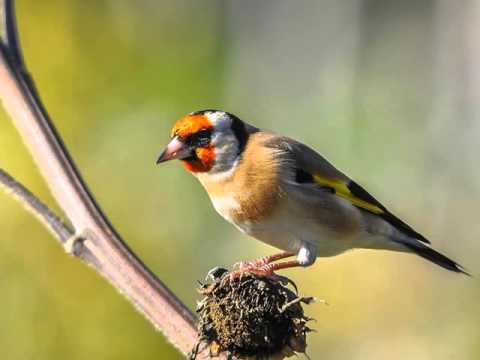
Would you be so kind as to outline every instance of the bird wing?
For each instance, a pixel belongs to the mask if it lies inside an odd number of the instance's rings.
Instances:
[[[362,187],[340,171],[321,155],[309,147],[292,139],[285,137],[275,137],[266,145],[280,151],[286,157],[288,166],[293,167],[295,182],[300,186],[306,186],[317,185],[329,191],[333,194],[346,200],[359,209],[363,210],[380,217],[397,229],[410,237],[426,243],[430,243],[427,239],[393,214]]]

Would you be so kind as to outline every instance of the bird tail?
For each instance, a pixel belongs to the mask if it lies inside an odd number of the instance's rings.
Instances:
[[[446,269],[454,272],[461,273],[466,275],[471,276],[463,267],[454,261],[448,258],[448,257],[433,249],[427,245],[418,241],[402,241],[401,243],[411,251],[416,254]]]

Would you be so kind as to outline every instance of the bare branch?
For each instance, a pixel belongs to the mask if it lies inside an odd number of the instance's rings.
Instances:
[[[66,226],[59,217],[54,214],[47,206],[20,183],[18,182],[5,171],[0,168],[0,187],[2,187],[18,201],[23,205],[25,209],[35,216],[62,244],[66,243],[74,234],[73,230]]]
[[[33,157],[55,198],[74,228],[74,249],[73,254],[80,257],[110,281],[158,329],[184,354],[189,353],[196,341],[196,330],[195,317],[189,310],[136,256],[122,240],[98,205],[89,191],[60,137],[53,125],[24,64],[18,40],[13,9],[13,0],[0,0],[1,9],[3,13],[0,33],[4,36],[0,48],[0,97],[12,120]],[[35,209],[47,214],[38,201],[33,200],[25,189],[8,177],[4,177],[4,182],[31,210]],[[50,222],[52,214],[41,216],[42,222],[55,232]],[[61,239],[65,239],[65,235],[62,230]]]

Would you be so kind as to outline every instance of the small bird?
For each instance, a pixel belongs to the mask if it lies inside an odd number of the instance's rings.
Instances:
[[[157,164],[174,159],[181,160],[185,168],[197,178],[206,190],[217,212],[243,232],[283,251],[277,254],[263,257],[255,261],[240,263],[238,271],[249,271],[268,276],[277,270],[301,266],[311,266],[318,257],[331,257],[355,248],[390,250],[416,254],[446,269],[468,275],[462,266],[431,248],[427,239],[393,214],[362,187],[344,174],[318,153],[307,146],[290,138],[256,128],[228,112],[207,109],[190,113],[176,122],[171,132],[171,140],[157,160]],[[277,261],[294,256],[295,260],[279,262]]]

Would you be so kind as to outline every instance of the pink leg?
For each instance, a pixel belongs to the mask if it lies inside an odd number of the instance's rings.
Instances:
[[[241,271],[243,270],[247,270],[258,268],[279,260],[293,256],[295,256],[295,254],[290,252],[283,252],[279,253],[267,256],[264,256],[255,260],[236,263],[233,267]]]
[[[285,253],[276,254],[271,256],[267,256],[259,259],[253,262],[241,264],[239,269],[234,271],[230,272],[229,277],[230,280],[240,277],[245,273],[251,273],[262,276],[269,276],[273,275],[275,271],[279,270],[284,269],[302,266],[297,260],[288,261],[277,263],[273,262],[288,257],[294,256],[294,254],[285,252]]]
[[[259,266],[263,266],[282,259],[290,257],[295,256],[295,254],[290,252],[283,252],[271,255],[262,257],[254,261],[255,264]]]
[[[274,274],[274,272],[280,270],[289,268],[300,267],[302,266],[299,262],[298,260],[291,260],[293,261],[288,261],[277,263],[270,263],[260,267],[259,268],[250,270],[253,273],[258,274],[256,275],[270,276]]]

